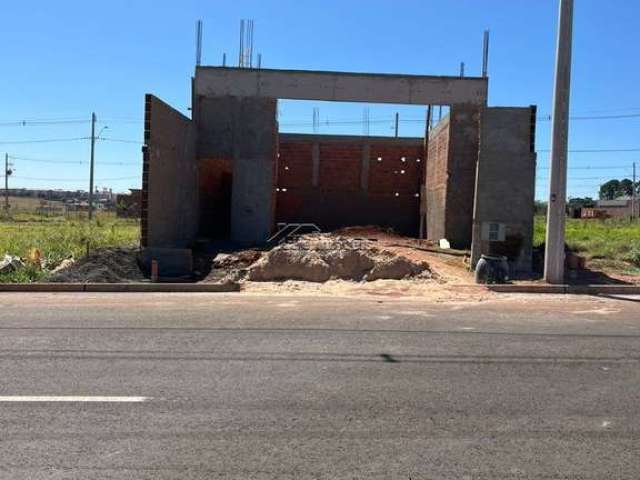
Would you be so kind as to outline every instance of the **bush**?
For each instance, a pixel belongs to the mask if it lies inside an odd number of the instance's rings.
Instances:
[[[635,244],[631,249],[627,257],[627,261],[628,261],[637,267],[640,267],[640,244]]]

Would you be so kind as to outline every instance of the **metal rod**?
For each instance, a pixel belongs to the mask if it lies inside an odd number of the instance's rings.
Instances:
[[[489,49],[490,31],[486,29],[484,33],[483,46],[483,52],[482,73],[482,77],[486,78],[488,75],[488,69]]]
[[[552,146],[550,162],[550,183],[547,220],[545,261],[544,266],[544,278],[548,283],[557,284],[564,282],[565,240],[565,221],[568,145],[569,110],[570,98],[572,43],[573,11],[573,0],[560,0],[559,11],[554,98],[552,125]]]
[[[465,64],[466,63],[462,62],[460,64],[460,78],[463,78],[465,75]]]
[[[222,66],[225,67],[226,67],[226,53],[223,53],[222,62]]]
[[[239,52],[238,67],[242,67],[243,66],[244,46],[244,20],[240,20],[240,37]]]
[[[399,112],[396,112],[395,115],[395,137],[397,138],[399,134]]]
[[[201,66],[202,43],[202,26],[203,28],[202,20],[198,20],[196,24],[196,66]]]

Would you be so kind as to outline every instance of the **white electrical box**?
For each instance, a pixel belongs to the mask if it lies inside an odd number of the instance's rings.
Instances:
[[[481,236],[483,241],[504,242],[506,234],[506,226],[504,223],[492,222],[483,222]]]

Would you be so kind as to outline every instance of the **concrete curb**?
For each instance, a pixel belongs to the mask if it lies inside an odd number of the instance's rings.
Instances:
[[[552,294],[572,294],[595,295],[601,294],[634,295],[640,295],[640,285],[569,285],[565,284],[559,285],[536,284],[532,285],[502,284],[504,285],[486,285],[488,290],[500,293],[529,293]]]
[[[0,292],[236,292],[240,291],[240,284],[233,282],[221,284],[211,283],[24,283],[20,284],[16,283],[0,283]]]

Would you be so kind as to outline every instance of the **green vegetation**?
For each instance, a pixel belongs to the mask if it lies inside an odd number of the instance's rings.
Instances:
[[[627,270],[640,267],[640,223],[626,220],[609,219],[605,220],[591,219],[566,219],[566,242],[570,249],[580,255],[585,256],[592,266],[618,270]],[[544,216],[536,216],[534,232],[534,246],[538,246],[544,243],[546,227]]]
[[[0,282],[30,282],[40,280],[48,273],[38,265],[37,258],[41,258],[47,269],[52,269],[63,260],[72,256],[77,259],[85,255],[88,250],[104,247],[115,247],[134,246],[138,244],[140,228],[138,219],[117,219],[113,214],[101,213],[93,220],[81,219],[68,219],[64,217],[44,217],[33,214],[19,214],[8,220],[4,219],[0,220],[0,258],[7,254],[20,256],[27,263],[27,267],[11,273],[0,274]]]

